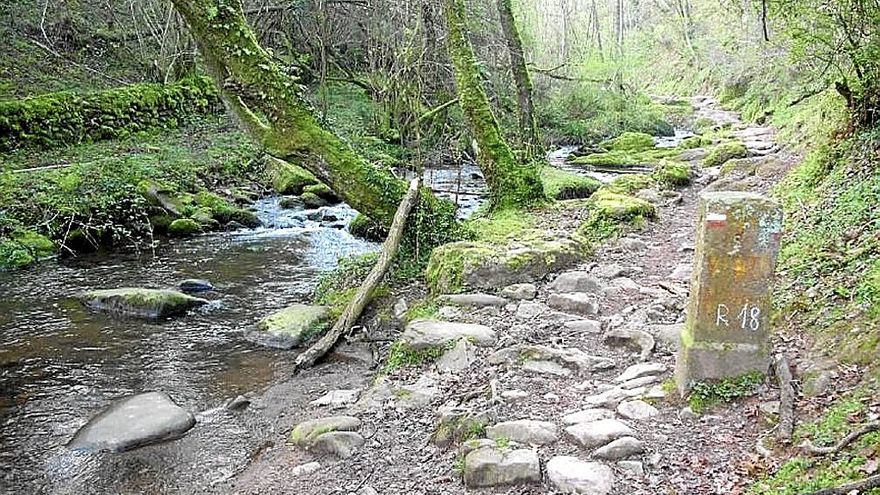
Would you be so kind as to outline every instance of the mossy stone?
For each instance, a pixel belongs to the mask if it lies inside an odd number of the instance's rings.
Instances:
[[[683,186],[689,184],[691,180],[690,173],[690,169],[686,163],[670,160],[662,160],[654,169],[651,176],[657,183],[668,187]]]
[[[617,137],[603,142],[600,146],[610,151],[641,151],[653,149],[655,145],[653,137],[649,134],[637,132],[625,132]]]
[[[322,331],[326,326],[329,316],[329,308],[325,306],[318,306],[302,304],[293,304],[261,320],[257,326],[258,331],[249,335],[250,339],[262,345],[276,348],[289,349],[297,346],[309,338]]]
[[[303,193],[311,193],[325,200],[330,203],[336,203],[340,202],[340,198],[326,184],[320,183],[318,184],[308,185],[303,188]]]
[[[278,194],[295,195],[301,194],[306,186],[318,184],[319,183],[313,174],[298,166],[273,158],[269,158],[267,162],[267,172],[270,178],[271,185]]]
[[[387,230],[377,223],[372,220],[364,214],[358,214],[351,222],[349,225],[349,231],[353,236],[364,239],[376,242],[382,242],[387,236]]]
[[[715,146],[710,152],[703,162],[704,167],[712,167],[721,166],[731,159],[748,157],[749,153],[745,145],[740,141],[729,141]]]
[[[605,219],[611,219],[619,221],[628,221],[638,217],[650,218],[656,216],[656,210],[655,206],[644,200],[631,196],[608,191],[604,189],[602,189],[593,195],[590,202],[593,215]]]
[[[188,218],[174,220],[168,227],[168,233],[173,236],[182,237],[190,236],[199,232],[200,232],[201,228],[200,224],[195,220]]]
[[[115,289],[90,291],[79,295],[78,299],[85,305],[91,309],[104,312],[117,313],[121,315],[148,318],[163,318],[182,314],[190,309],[207,304],[207,300],[193,297],[178,291],[140,288],[121,288]]]
[[[650,176],[643,174],[627,174],[616,178],[609,184],[603,188],[603,192],[611,192],[623,194],[632,194],[640,190],[652,187],[654,184],[654,179]]]
[[[11,268],[20,268],[31,264],[41,259],[54,255],[56,251],[56,247],[53,241],[41,234],[30,230],[15,230],[8,239],[4,240],[0,239],[0,269]]]
[[[308,208],[319,208],[330,205],[328,201],[314,193],[310,192],[304,192],[300,197],[304,205]]]
[[[549,198],[559,200],[580,199],[588,197],[601,187],[601,182],[593,178],[569,172],[552,167],[543,167],[541,174],[541,179],[544,187],[545,195]]]

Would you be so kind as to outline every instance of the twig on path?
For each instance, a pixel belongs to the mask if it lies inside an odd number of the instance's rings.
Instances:
[[[775,373],[780,386],[780,396],[779,427],[777,431],[777,437],[781,442],[789,443],[793,434],[794,424],[794,391],[791,383],[792,377],[787,359],[783,355],[779,355],[774,362]]]
[[[294,370],[299,370],[311,366],[334,346],[340,336],[349,330],[354,324],[372,298],[372,293],[374,289],[382,280],[398,250],[409,213],[417,201],[420,182],[420,178],[415,178],[410,183],[407,193],[397,209],[387,237],[383,245],[381,255],[368,275],[333,327],[319,340],[308,349],[297,357],[294,363]]]
[[[818,447],[814,446],[808,441],[805,442],[800,446],[809,453],[821,455],[833,454],[842,450],[856,440],[867,434],[880,430],[880,422],[873,422],[867,424],[859,430],[853,432],[847,435],[835,445],[830,447]]]
[[[853,493],[863,493],[867,490],[880,487],[880,475],[874,475],[865,479],[831,488],[827,488],[812,492],[805,493],[801,495],[847,495]]]

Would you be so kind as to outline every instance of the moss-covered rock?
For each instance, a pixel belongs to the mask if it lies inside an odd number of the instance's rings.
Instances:
[[[533,282],[554,271],[560,270],[579,262],[588,252],[583,243],[573,238],[552,238],[545,233],[536,231],[522,236],[522,240],[513,240],[504,244],[464,241],[443,245],[433,250],[427,269],[427,283],[434,294],[449,294],[461,292],[467,287],[489,290],[494,290],[516,283]]]
[[[278,194],[297,195],[301,194],[306,186],[318,184],[319,183],[314,175],[302,168],[284,161],[270,157],[267,161],[267,171],[272,187]]]
[[[586,198],[595,192],[601,186],[601,182],[593,178],[568,172],[552,167],[544,167],[541,173],[541,179],[543,183],[545,194],[548,198],[559,200],[577,199]]]
[[[317,306],[301,304],[294,304],[275,313],[258,322],[257,331],[248,334],[249,339],[259,344],[274,348],[289,349],[297,346],[306,340],[319,333],[325,329],[329,316],[329,308],[325,306]]]
[[[387,236],[388,231],[365,215],[359,213],[351,222],[348,227],[351,234],[356,237],[376,242],[382,242]]]
[[[48,238],[36,232],[28,230],[18,230],[6,239],[0,237],[0,269],[20,268],[31,264],[39,260],[53,255],[56,249],[55,244]]]
[[[329,202],[325,199],[312,192],[304,192],[300,197],[300,198],[306,208],[320,208],[329,205]]]
[[[603,153],[598,153],[577,157],[571,160],[572,164],[598,167],[617,167],[622,168],[643,165],[651,165],[661,159],[671,157],[680,153],[680,151],[673,148],[666,148],[664,149],[652,149],[641,151],[628,151],[620,150],[610,151]]]
[[[214,193],[206,191],[202,191],[195,196],[195,202],[198,206],[210,209],[212,217],[220,223],[225,224],[232,222],[236,222],[247,227],[253,228],[263,225],[256,214],[248,210],[235,206],[224,198]],[[188,212],[195,212],[191,208]]]
[[[162,318],[180,315],[193,308],[208,304],[207,300],[193,297],[178,291],[138,288],[121,288],[117,289],[89,291],[79,295],[78,298],[84,305],[93,310],[129,316],[145,318]]]
[[[339,203],[341,200],[326,184],[321,183],[305,186],[303,190],[303,194],[309,193],[317,196],[332,204]]]
[[[193,235],[201,231],[201,225],[196,221],[189,218],[184,218],[180,219],[176,219],[169,225],[168,230],[169,235],[180,237],[185,237]]]
[[[622,194],[632,194],[640,190],[652,187],[654,186],[654,179],[648,175],[642,174],[628,174],[619,176],[603,188],[603,192],[612,192]]]
[[[733,175],[744,177],[754,175],[758,167],[761,163],[761,158],[735,158],[726,161],[721,168],[721,177]]]
[[[745,145],[740,141],[728,141],[715,146],[709,153],[703,162],[704,167],[712,167],[721,166],[731,159],[748,157],[749,153]]]
[[[635,132],[625,132],[617,137],[603,142],[600,146],[610,151],[643,151],[655,148],[654,138],[650,134]]]
[[[684,163],[672,160],[661,160],[659,164],[653,170],[651,177],[659,184],[669,187],[683,186],[689,184],[691,180],[690,173],[690,169],[688,165]]]
[[[630,221],[637,217],[652,218],[656,216],[656,210],[655,206],[648,202],[635,197],[619,193],[611,192],[605,189],[601,189],[592,196],[590,203],[591,215],[599,218],[624,222]]]
[[[683,140],[679,146],[679,148],[684,150],[695,149],[713,145],[712,139],[702,136],[691,136]]]

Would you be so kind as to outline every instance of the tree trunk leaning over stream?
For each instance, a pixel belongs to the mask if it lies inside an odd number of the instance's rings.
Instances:
[[[191,30],[209,72],[219,87],[224,101],[246,130],[274,157],[302,166],[331,188],[351,206],[387,228],[391,226],[397,206],[406,194],[407,184],[384,169],[367,162],[338,137],[321,126],[301,96],[302,89],[297,79],[286,73],[259,44],[243,13],[241,0],[171,0]],[[431,246],[452,240],[457,226],[452,205],[433,197],[429,191],[422,191],[421,196],[418,228],[424,227],[428,235],[414,234],[428,239]]]
[[[473,47],[468,37],[467,18],[463,0],[444,0],[443,4],[448,33],[448,50],[453,63],[461,107],[466,117],[479,149],[478,161],[490,191],[490,198],[493,209],[526,206],[544,199],[543,187],[540,180],[538,163],[528,161],[521,163],[516,157],[506,141],[492,110],[486,93],[483,87]]]
[[[536,157],[542,152],[541,148],[537,124],[534,113],[533,92],[533,85],[526,65],[522,40],[517,27],[510,0],[497,0],[497,8],[508,49],[512,73],[517,89],[519,128],[522,140],[527,152],[528,158]]]

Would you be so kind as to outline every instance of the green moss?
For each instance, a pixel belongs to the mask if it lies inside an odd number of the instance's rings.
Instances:
[[[55,255],[56,246],[50,239],[34,231],[18,229],[11,232],[8,238],[0,237],[0,270],[5,269],[20,268],[32,264],[40,259]]]
[[[735,158],[727,161],[721,168],[721,175],[722,177],[737,173],[747,176],[754,175],[759,164],[757,161],[746,158]]]
[[[691,180],[690,175],[690,169],[686,163],[670,160],[661,160],[659,164],[653,170],[651,176],[657,183],[669,187],[684,186],[689,184]]]
[[[656,209],[651,203],[631,196],[608,191],[604,189],[600,189],[592,198],[591,205],[591,214],[602,218],[623,221],[628,221],[638,217],[653,218],[656,214]]]
[[[722,166],[729,160],[737,158],[743,158],[748,157],[749,153],[744,144],[739,141],[728,141],[715,146],[709,153],[703,161],[703,167],[711,167]]]
[[[600,167],[619,167],[621,168],[639,166],[648,166],[664,158],[670,158],[679,154],[679,150],[672,148],[666,149],[652,149],[645,151],[611,151],[604,153],[596,153],[575,158],[570,162],[576,165],[582,165]]]
[[[435,347],[417,350],[411,348],[401,341],[396,341],[391,347],[384,368],[384,373],[392,373],[404,367],[414,367],[436,361],[447,350],[443,347]]]
[[[467,223],[467,227],[473,235],[476,240],[490,242],[502,242],[507,239],[519,237],[526,230],[532,227],[535,222],[535,216],[531,212],[515,209],[504,209],[476,216]]]
[[[684,150],[691,149],[701,148],[709,146],[713,144],[711,139],[701,135],[685,138],[679,146],[679,148]]]
[[[349,231],[353,236],[376,242],[382,242],[387,237],[388,231],[365,215],[358,213],[349,225]]]
[[[643,174],[625,174],[615,179],[603,188],[605,192],[611,192],[621,194],[630,195],[635,193],[640,190],[654,187],[655,183],[653,177]]]
[[[601,143],[600,146],[610,151],[644,151],[652,149],[655,147],[653,136],[645,133],[631,132],[626,132],[615,138]]]
[[[431,255],[426,272],[426,280],[432,293],[454,293],[461,292],[464,288],[464,274],[469,267],[479,265],[487,259],[491,259],[498,251],[489,244],[472,242],[458,242],[439,246],[434,249]]]
[[[235,206],[224,198],[214,193],[207,191],[201,191],[195,197],[195,203],[200,206],[210,209],[212,217],[219,222],[225,224],[233,221],[252,228],[260,226],[261,222],[257,216],[252,212]]]
[[[308,185],[303,188],[303,195],[310,194],[314,195],[331,203],[339,202],[339,198],[330,188],[330,187],[322,183],[318,183],[320,184]]]
[[[764,374],[759,372],[752,372],[739,377],[710,382],[698,382],[693,385],[688,398],[688,402],[692,410],[697,413],[701,413],[718,404],[725,403],[753,394],[758,386],[762,385],[765,380]]]
[[[601,182],[593,178],[568,172],[552,167],[543,167],[541,174],[541,179],[544,187],[545,193],[548,198],[559,200],[581,199],[589,197],[592,194],[601,186]]]
[[[330,205],[328,201],[314,193],[310,192],[304,192],[300,197],[304,205],[308,208],[319,208]]]
[[[418,319],[425,320],[433,320],[438,318],[439,304],[433,299],[424,299],[413,303],[408,309],[403,319],[407,323]]]
[[[270,157],[267,161],[267,171],[272,187],[277,193],[287,195],[298,195],[303,193],[305,187],[318,184],[318,180],[309,172],[302,168],[284,161]]]
[[[194,113],[203,113],[214,109],[219,101],[218,94],[213,84],[207,78],[194,78],[170,85],[152,84],[137,84],[94,93],[81,94],[67,91],[14,100],[0,101],[0,151],[8,151],[24,147],[43,148],[122,137],[138,132],[163,127],[176,127],[182,117]]]
[[[168,233],[173,236],[182,237],[190,236],[199,232],[200,232],[201,228],[200,224],[195,220],[188,218],[184,218],[180,219],[177,219],[170,223],[168,227]]]

